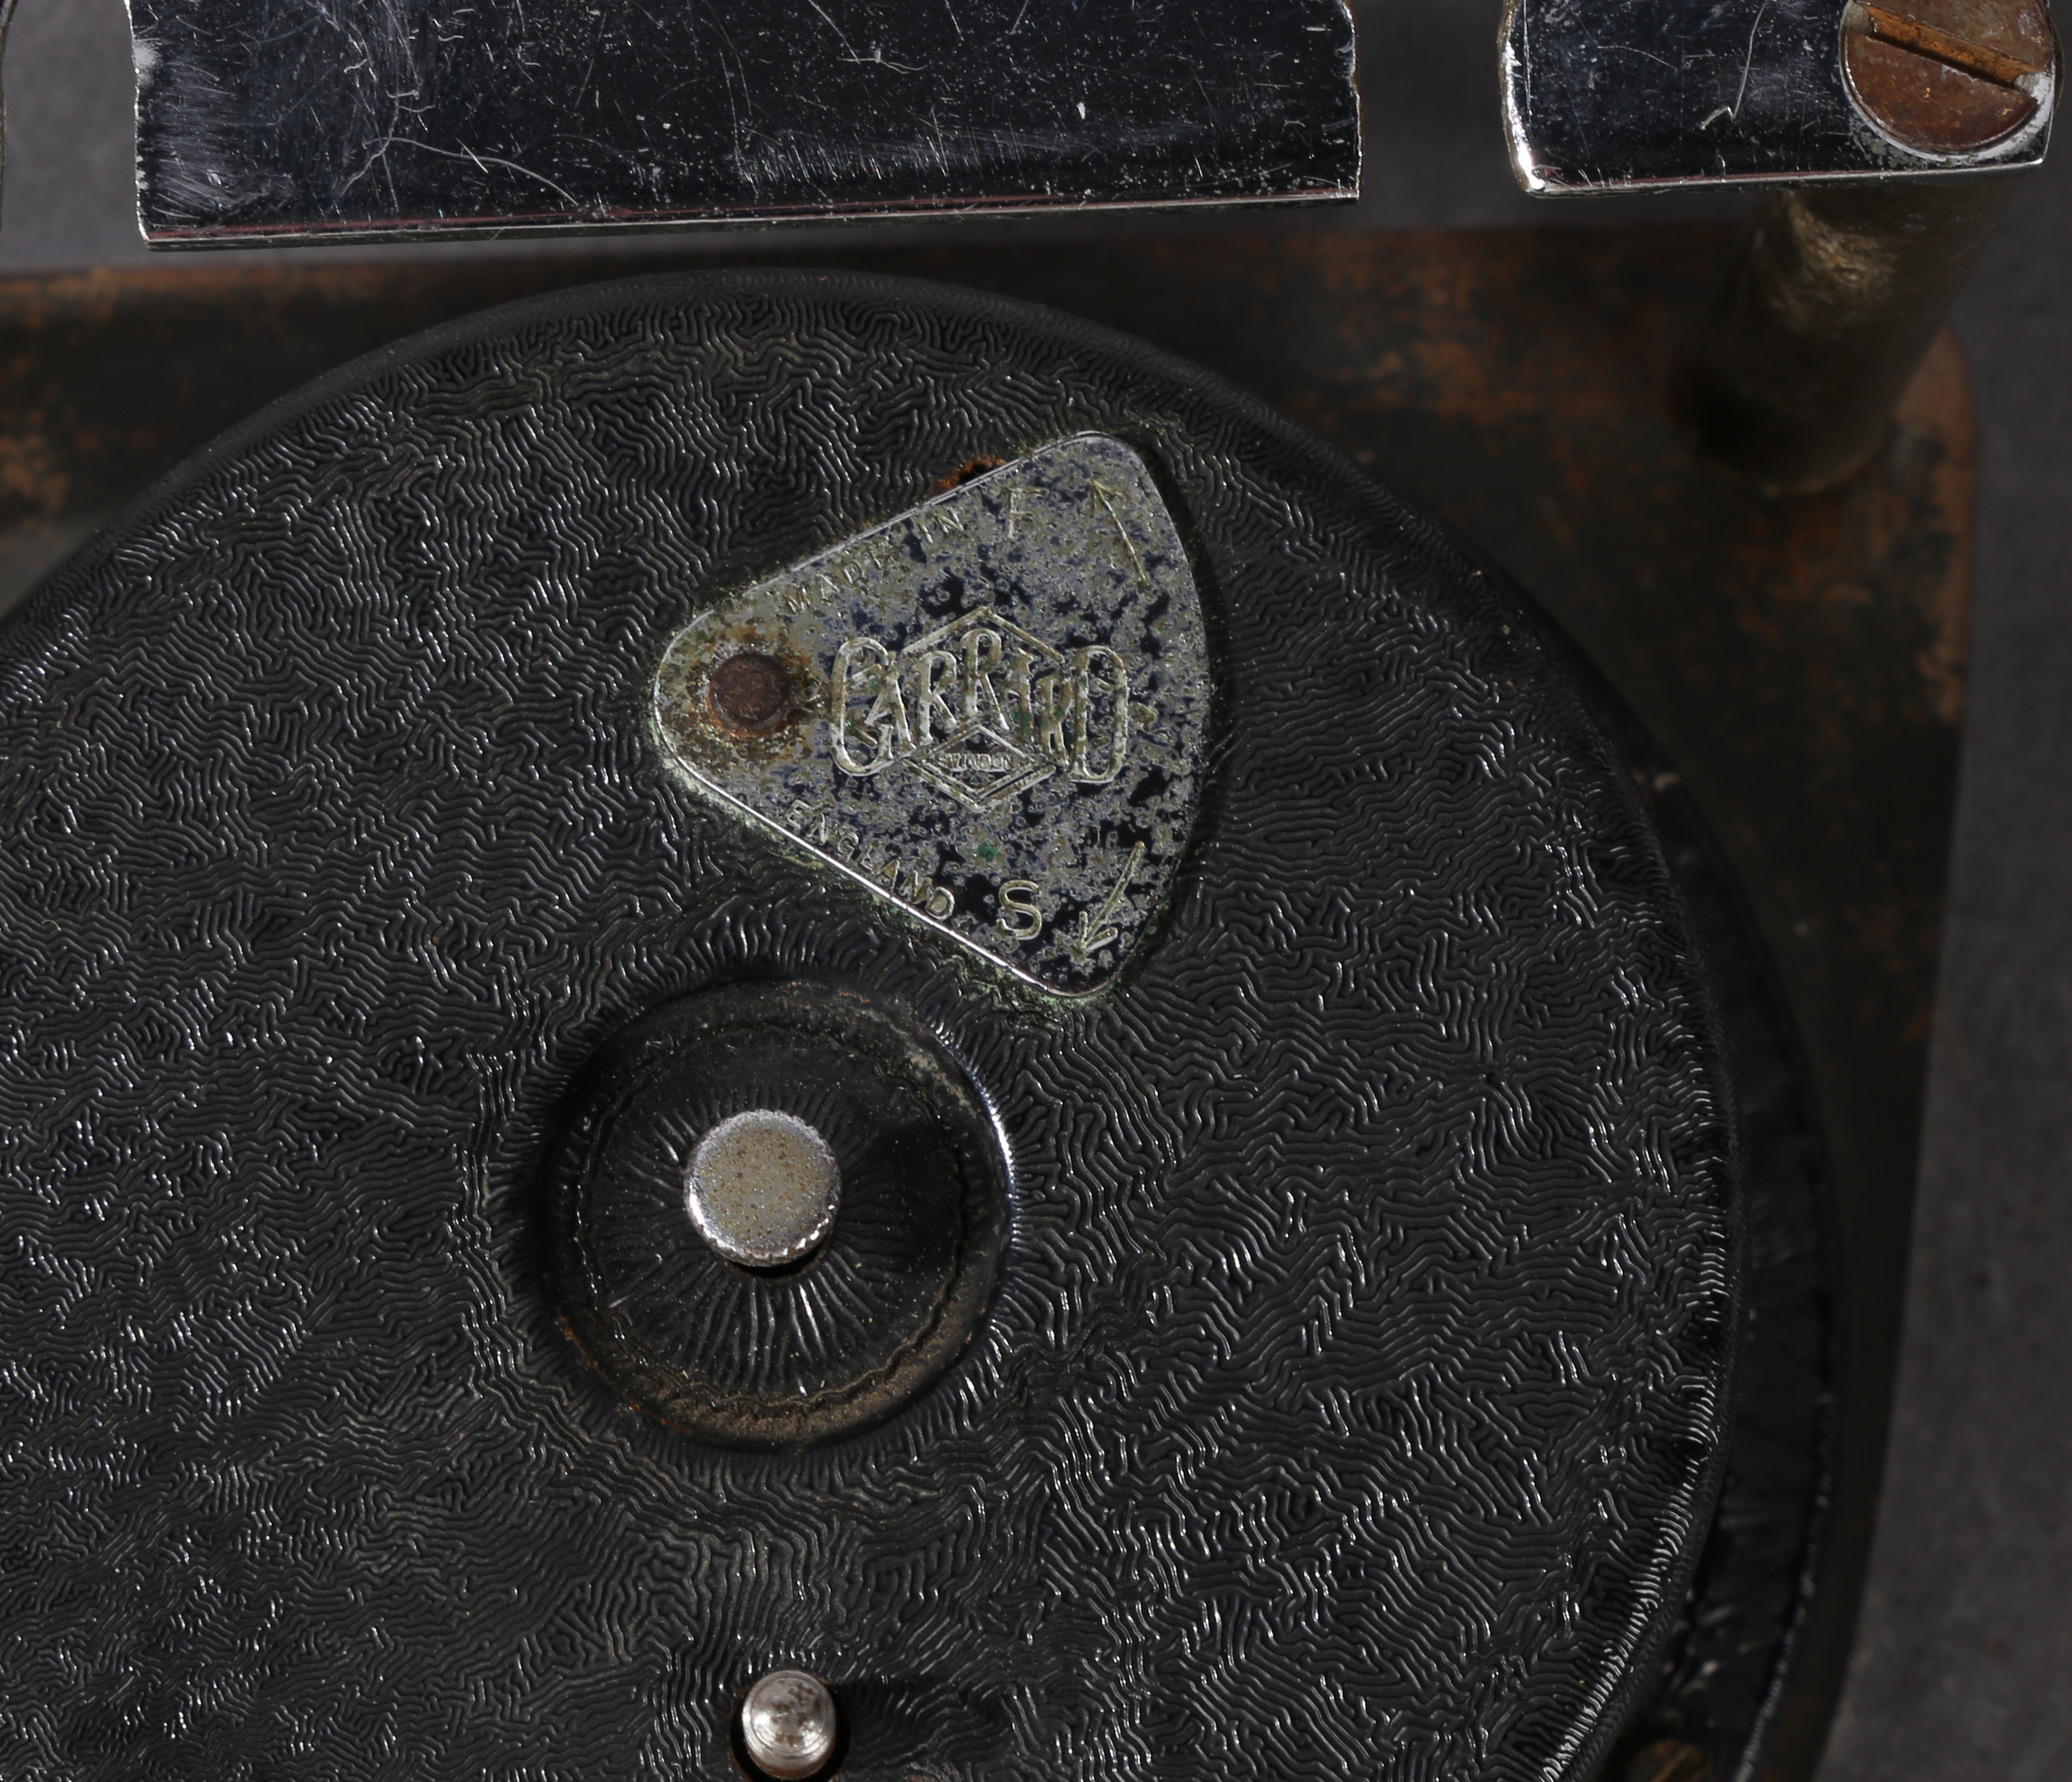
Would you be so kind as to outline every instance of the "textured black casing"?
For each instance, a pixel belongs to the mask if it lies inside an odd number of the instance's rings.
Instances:
[[[837,1686],[855,1778],[1574,1777],[1602,1746],[1671,1622],[1704,1528],[1728,1423],[1737,1272],[1732,1107],[1700,960],[1636,792],[1523,611],[1443,536],[1306,434],[1211,376],[1108,332],[1001,300],[894,281],[755,273],[603,287],[500,310],[372,357],[273,409],[204,454],[107,533],[0,633],[0,1774],[56,1778],[725,1777],[733,1696],[771,1665],[803,1665]],[[1094,429],[1145,453],[1190,544],[1220,652],[1216,764],[1192,866],[1131,971],[1085,1004],[1051,1004],[691,793],[663,769],[646,712],[662,647],[698,606],[913,504],[960,466]],[[763,976],[856,985],[935,1033],[990,1101],[1010,1163],[1014,1223],[988,1317],[935,1388],[866,1434],[796,1453],[726,1452],[644,1420],[586,1368],[545,1291],[539,1212],[557,1113],[587,1060],[628,1023],[706,983]]]

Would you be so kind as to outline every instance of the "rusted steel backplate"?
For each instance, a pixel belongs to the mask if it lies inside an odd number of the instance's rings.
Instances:
[[[1318,429],[1381,478],[1448,519],[1536,595],[1661,741],[1723,843],[1774,951],[1805,1041],[1828,1130],[1851,1292],[1841,1316],[1848,1368],[1825,1579],[1772,1740],[1770,1774],[1809,1775],[1847,1648],[1879,1465],[1903,1273],[1961,703],[1973,441],[1963,366],[1946,335],[1911,388],[1890,439],[1861,474],[1826,495],[1773,502],[1698,456],[1674,409],[1679,351],[1708,307],[1735,237],[1708,227],[1412,236],[1297,232],[822,253],[817,261],[939,277],[1033,298],[1128,329],[1215,367]],[[678,245],[649,254],[143,271],[0,283],[0,608],[165,469],[265,401],[354,355],[448,317],[555,285],[722,257]]]

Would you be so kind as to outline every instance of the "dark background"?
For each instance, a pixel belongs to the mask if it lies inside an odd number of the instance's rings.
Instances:
[[[2062,146],[2049,170],[2029,179],[1959,309],[1980,417],[1981,466],[1971,700],[1901,1379],[1877,1546],[1853,1666],[1821,1782],[2052,1782],[2072,1775],[2072,154]],[[1289,213],[1283,227],[1572,226],[1738,211],[1741,199],[1529,201],[1512,186],[1498,125],[1494,0],[1362,0],[1360,27],[1369,194],[1357,212]],[[21,0],[5,55],[6,166],[0,275],[142,261],[134,214],[129,44],[120,0]],[[1192,224],[1116,219],[1101,227],[1136,230]],[[1067,221],[964,228],[1059,231]]]

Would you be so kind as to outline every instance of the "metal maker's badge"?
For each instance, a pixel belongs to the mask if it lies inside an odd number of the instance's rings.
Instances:
[[[672,640],[656,679],[656,712],[665,751],[694,782],[997,963],[1058,994],[1085,995],[1109,979],[1142,936],[1166,896],[1198,802],[1209,697],[1208,657],[1198,596],[1174,525],[1141,457],[1120,440],[1091,434],[1069,438],[986,474],[717,605]]]

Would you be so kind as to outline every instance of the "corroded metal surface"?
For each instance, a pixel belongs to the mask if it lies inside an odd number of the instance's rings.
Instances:
[[[2015,183],[2005,179],[1811,187],[1771,193],[1757,211],[1741,255],[1729,274],[1694,355],[1688,408],[1709,451],[1771,492],[1809,493],[1834,485],[1861,466],[1889,432],[1894,409],[1939,332],[1963,281],[2012,196]]]
[[[672,642],[656,678],[656,715],[664,746],[693,784],[1021,977],[1067,995],[1096,990],[1117,971],[1157,913],[1190,833],[1207,737],[1211,673],[1200,604],[1184,548],[1145,464],[1122,441],[1091,436],[1062,441],[990,472],[708,609]],[[791,721],[730,722],[730,687],[755,686],[754,713],[786,712]],[[777,676],[789,677],[788,697],[761,689]]]
[[[1992,147],[2027,125],[2052,97],[2058,47],[2044,0],[1912,0],[1891,6],[1851,0],[1842,18],[1842,65],[1850,99],[1866,121],[1901,148],[1934,156],[1963,156]]]

